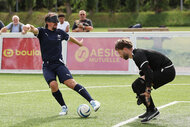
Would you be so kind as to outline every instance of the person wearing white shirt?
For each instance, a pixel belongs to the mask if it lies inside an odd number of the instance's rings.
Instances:
[[[58,16],[59,22],[57,28],[58,29],[60,29],[66,32],[69,32],[69,29],[70,25],[68,21],[65,21],[65,15],[63,14],[59,14]]]

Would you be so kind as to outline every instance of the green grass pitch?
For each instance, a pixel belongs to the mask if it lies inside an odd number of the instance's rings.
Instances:
[[[60,107],[51,94],[50,90],[43,77],[43,75],[38,74],[34,75],[14,74],[0,74],[0,127],[111,127],[121,122],[137,116],[145,111],[144,106],[137,106],[136,103],[135,94],[133,93],[130,84],[139,76],[135,75],[73,75],[76,81],[86,87],[93,98],[101,102],[101,107],[98,112],[92,111],[90,117],[86,118],[80,118],[77,113],[77,107],[81,104],[90,104],[74,91],[67,89],[63,84],[59,84],[62,93],[69,110],[68,115],[59,117]],[[123,125],[123,127],[190,127],[190,103],[179,103],[159,110],[161,113],[159,117],[147,124],[141,124],[139,119],[135,120],[130,123]],[[173,85],[165,85],[157,90],[153,90],[152,94],[155,103],[158,107],[174,101],[190,101],[190,76],[177,76],[175,80],[169,84],[175,84]],[[21,91],[26,91],[22,93]]]

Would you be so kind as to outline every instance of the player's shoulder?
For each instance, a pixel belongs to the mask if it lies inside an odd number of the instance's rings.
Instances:
[[[69,24],[69,22],[68,21],[64,21],[65,24]]]
[[[57,29],[56,32],[58,34],[62,34],[60,35],[64,34],[67,34],[64,30],[60,29]]]
[[[38,27],[36,28],[40,31],[43,31],[47,28],[42,27]]]
[[[137,55],[140,54],[147,52],[145,51],[147,50],[143,49],[138,48],[133,50],[133,54],[136,54],[134,55],[138,54]]]

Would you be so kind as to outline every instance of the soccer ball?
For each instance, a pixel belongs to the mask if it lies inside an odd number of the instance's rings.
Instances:
[[[86,104],[82,104],[77,108],[77,112],[80,117],[85,118],[89,116],[91,112],[90,107]]]

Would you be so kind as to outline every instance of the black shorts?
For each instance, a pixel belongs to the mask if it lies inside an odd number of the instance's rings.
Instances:
[[[55,61],[50,63],[48,62],[44,62],[43,65],[43,74],[45,79],[48,84],[52,81],[55,80],[56,82],[56,77],[57,75],[60,83],[65,83],[63,82],[69,79],[73,79],[73,78],[70,72],[66,66],[65,65],[65,64],[60,61]]]
[[[153,88],[156,89],[172,81],[173,80],[174,80],[176,74],[174,66],[171,66],[171,67],[156,71],[153,72]]]

